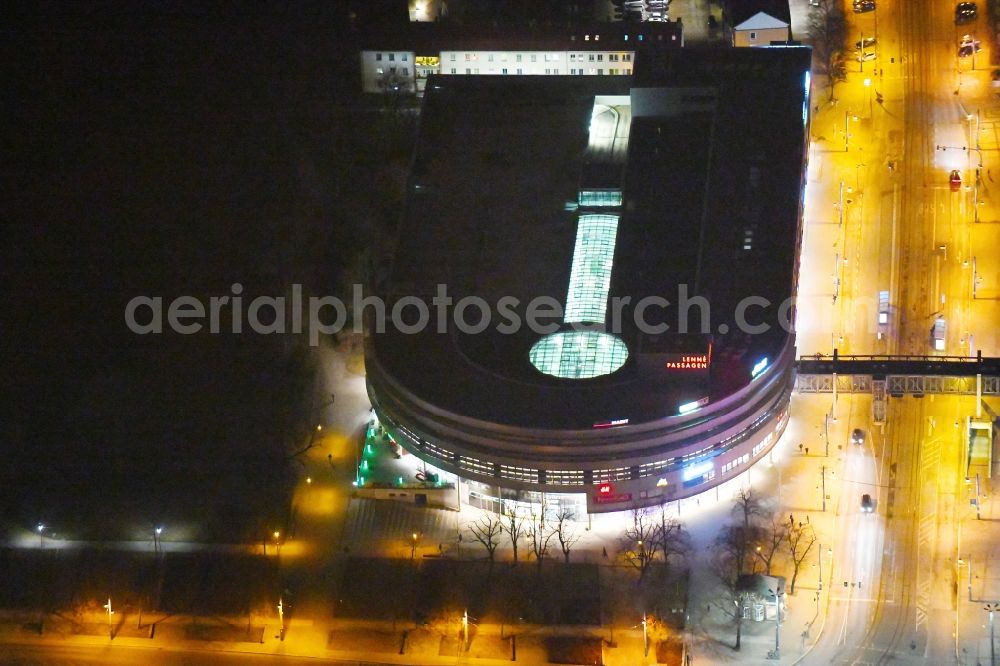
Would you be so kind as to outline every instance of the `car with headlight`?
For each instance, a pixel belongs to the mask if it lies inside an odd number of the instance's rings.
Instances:
[[[959,25],[971,22],[975,20],[977,15],[977,6],[975,2],[960,2],[956,5],[955,12],[955,24]]]

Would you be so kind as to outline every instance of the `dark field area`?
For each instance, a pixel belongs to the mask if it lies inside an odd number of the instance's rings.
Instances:
[[[0,569],[6,573],[0,579],[0,608],[34,610],[70,616],[76,611],[99,610],[109,596],[114,600],[115,607],[126,613],[159,611],[166,614],[239,616],[258,608],[269,609],[279,593],[276,561],[260,556],[226,553],[167,553],[160,557],[147,553],[95,550],[37,550],[3,549],[0,553]]]
[[[284,523],[295,466],[287,454],[300,446],[316,408],[312,388],[313,356],[305,335],[132,334],[125,325],[124,307],[134,296],[161,296],[165,305],[178,296],[227,296],[238,282],[246,302],[257,296],[285,296],[294,283],[310,294],[338,294],[353,282],[363,281],[376,257],[366,250],[392,229],[413,123],[382,111],[383,99],[365,100],[358,95],[355,34],[346,18],[349,3],[304,2],[252,8],[220,3],[41,3],[23,6],[4,22],[13,57],[2,95],[8,118],[3,134],[4,232],[2,271],[4,344],[0,348],[0,417],[4,463],[0,468],[0,528],[32,529],[40,521],[61,538],[146,539],[155,524],[165,524],[173,538],[218,541],[249,540]]]
[[[547,562],[540,569],[532,562],[511,566],[506,563],[496,563],[491,572],[488,562],[427,558],[420,560],[348,558],[334,610],[335,616],[343,618],[424,623],[432,627],[446,625],[468,608],[469,614],[485,622],[560,625],[599,625],[627,618],[641,617],[643,609],[668,618],[670,608],[683,608],[686,604],[686,574],[653,567],[640,587],[635,573],[627,569],[586,564]],[[682,627],[682,616],[671,617],[677,628]]]

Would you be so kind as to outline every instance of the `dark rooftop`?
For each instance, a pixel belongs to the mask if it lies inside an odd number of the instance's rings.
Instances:
[[[463,25],[447,22],[436,23],[425,22],[402,25],[392,24],[368,33],[362,39],[363,49],[413,51],[418,55],[431,55],[450,50],[581,50],[635,50],[647,45],[666,44],[681,46],[683,28],[680,22],[658,22],[637,24],[621,22],[553,26],[549,25],[523,26],[477,24]]]
[[[792,294],[805,147],[804,86],[811,57],[807,48],[703,50],[676,50],[636,61],[635,77],[538,77],[450,76],[429,78],[399,246],[389,283],[382,290],[390,299],[417,294],[429,301],[440,283],[454,300],[475,294],[494,307],[494,321],[482,333],[402,334],[392,329],[374,338],[377,357],[397,380],[430,405],[481,420],[531,427],[588,428],[600,420],[629,418],[635,424],[675,413],[679,404],[710,394],[715,400],[746,385],[753,364],[763,356],[777,357],[788,336],[778,325],[778,305]],[[503,296],[517,297],[522,318],[527,300],[546,295],[565,305],[577,227],[575,204],[582,183],[595,168],[589,134],[596,97],[629,111],[628,154],[620,181],[623,195],[609,295],[630,298],[619,334],[630,348],[630,360],[616,373],[587,380],[559,379],[537,372],[527,355],[540,336],[524,327],[512,334],[497,332],[496,302]],[[631,307],[645,296],[660,296],[676,304],[680,286],[710,302],[711,371],[650,380],[638,355],[699,348],[700,343],[640,345]],[[750,295],[765,297],[774,306],[749,310],[748,320],[770,324],[770,332],[751,336],[738,333],[734,316],[739,300]],[[676,331],[677,309],[650,307],[644,315],[647,322],[665,321]],[[690,308],[692,331],[700,328],[699,308]]]

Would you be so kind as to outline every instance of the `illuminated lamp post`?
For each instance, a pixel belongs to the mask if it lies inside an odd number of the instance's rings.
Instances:
[[[109,638],[114,639],[112,628],[112,616],[114,615],[114,611],[112,609],[112,602],[109,596],[107,603],[103,607],[107,610],[108,624]]]
[[[1000,611],[1000,603],[989,603],[984,606],[984,608],[989,614],[990,651],[990,662],[991,666],[996,666],[996,658],[994,634],[994,614],[996,611]]]

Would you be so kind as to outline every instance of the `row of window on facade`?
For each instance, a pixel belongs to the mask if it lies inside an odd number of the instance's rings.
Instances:
[[[408,61],[408,53],[400,53],[400,59],[403,63]],[[387,60],[391,62],[395,60],[396,53],[387,53]],[[383,54],[379,52],[375,54],[376,61],[383,61]]]
[[[571,75],[604,75],[606,71],[602,68],[590,68],[585,70],[584,68],[570,68],[568,72]],[[627,75],[631,74],[631,69],[620,69],[612,68],[607,70],[607,75]],[[563,73],[557,68],[546,68],[543,74],[550,75],[558,75]],[[465,74],[480,74],[480,68],[465,68]],[[511,74],[508,68],[502,68],[499,73],[503,75]],[[524,74],[523,68],[516,68],[514,74],[520,75]],[[450,74],[457,74],[459,73],[457,68],[450,68]],[[382,74],[381,68],[377,73]],[[489,71],[494,73],[494,70]]]
[[[750,454],[744,454],[738,458],[731,461],[723,465],[721,472],[724,474],[735,468],[745,464],[749,462]]]
[[[568,55],[569,62],[603,62],[605,53],[572,53]],[[607,61],[612,62],[632,62],[633,52],[613,53],[607,54]],[[487,62],[495,62],[495,56],[499,54],[499,62],[508,62],[508,53],[494,54],[490,52],[487,56]],[[557,62],[561,59],[559,53],[544,53],[542,58],[546,62]],[[464,61],[469,62],[479,61],[480,53],[464,53]],[[529,62],[538,62],[538,53],[528,54]],[[513,54],[515,62],[524,62],[524,54]],[[453,62],[457,60],[457,53],[449,53],[449,60]]]
[[[409,76],[409,67],[402,67],[398,72],[401,76]],[[385,69],[379,66],[376,70],[377,75],[381,75],[385,74]],[[395,67],[389,67],[389,74],[396,74],[398,69]]]

